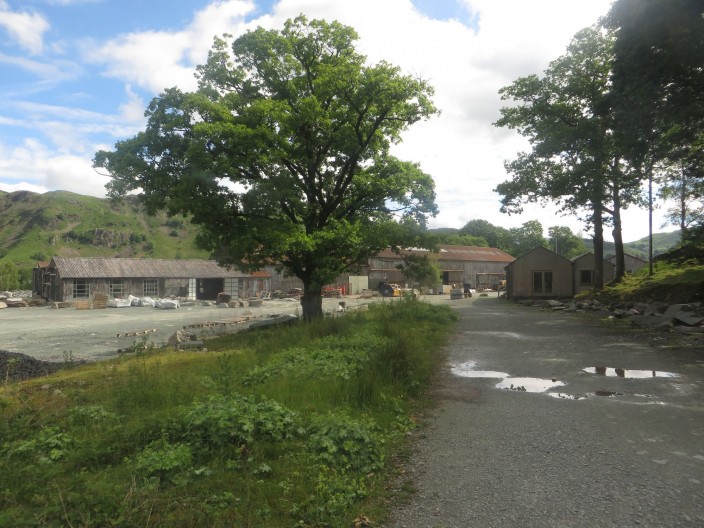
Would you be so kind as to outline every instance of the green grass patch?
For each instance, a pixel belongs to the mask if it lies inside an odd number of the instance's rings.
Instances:
[[[209,341],[208,352],[147,351],[112,361],[73,368],[45,378],[5,384],[0,391],[0,526],[237,526],[258,527],[310,526],[349,527],[357,517],[379,517],[385,480],[390,470],[387,464],[414,423],[410,418],[442,357],[437,351],[455,317],[449,307],[407,300],[370,306],[370,310],[286,328],[247,332]]]
[[[658,262],[654,267],[654,271],[651,277],[647,267],[643,268],[632,274],[628,275],[618,284],[605,287],[603,291],[598,293],[595,297],[604,302],[635,301],[645,302],[652,301],[660,301],[676,303],[698,302],[704,300],[704,265],[695,262],[689,263],[676,263]],[[594,296],[592,293],[584,296]]]

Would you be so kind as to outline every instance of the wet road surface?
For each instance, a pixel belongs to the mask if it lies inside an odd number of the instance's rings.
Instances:
[[[418,490],[394,512],[387,528],[518,527],[704,527],[704,350],[668,348],[666,340],[653,339],[596,324],[582,315],[551,312],[490,298],[477,297],[454,304],[462,318],[447,348],[447,363],[435,390],[439,405],[424,427],[417,431],[417,448],[399,484]]]

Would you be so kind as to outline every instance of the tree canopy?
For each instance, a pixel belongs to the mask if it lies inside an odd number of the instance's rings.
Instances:
[[[335,21],[309,20],[302,15],[286,22],[282,31],[258,28],[235,39],[228,35],[216,38],[206,63],[197,68],[198,88],[194,93],[171,88],[152,100],[146,111],[147,128],[134,137],[117,143],[113,152],[97,152],[94,164],[110,173],[109,193],[114,197],[137,191],[149,210],[165,209],[172,214],[187,214],[201,229],[200,243],[222,263],[250,271],[275,262],[285,273],[299,277],[304,283],[303,315],[308,319],[322,314],[321,289],[343,272],[384,248],[414,243],[428,215],[436,214],[434,181],[416,164],[394,158],[388,151],[408,126],[437,112],[431,100],[433,89],[426,81],[401,73],[399,68],[384,61],[371,66],[355,49],[356,31]]]
[[[603,230],[605,224],[612,223],[617,255],[617,278],[624,274],[623,242],[621,236],[621,209],[639,201],[641,179],[623,162],[614,131],[615,125],[609,89],[613,58],[613,37],[599,28],[586,28],[576,34],[565,54],[552,62],[542,77],[535,75],[520,78],[501,90],[502,98],[514,103],[501,109],[502,116],[495,125],[514,129],[530,140],[532,150],[505,164],[512,179],[498,185],[496,189],[502,196],[502,212],[521,212],[523,203],[551,201],[558,204],[564,213],[580,214],[587,225],[593,230],[594,250],[597,263],[595,282],[597,288],[603,285]]]
[[[704,101],[704,4],[700,0],[616,0],[603,23],[615,32],[614,61],[612,79],[612,99],[618,125],[616,130],[624,157],[632,167],[640,171],[650,180],[658,176],[665,182],[663,196],[677,200],[677,210],[670,217],[673,223],[680,226],[683,240],[691,238],[690,233],[704,233],[693,228],[702,225],[701,184],[704,178]]]

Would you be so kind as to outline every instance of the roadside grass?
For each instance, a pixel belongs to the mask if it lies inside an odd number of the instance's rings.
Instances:
[[[387,462],[401,447],[406,433],[415,426],[411,416],[442,357],[437,351],[455,317],[450,308],[408,300],[371,305],[368,311],[283,328],[247,332],[208,341],[208,352],[144,351],[118,360],[76,367],[44,378],[8,384],[0,389],[0,526],[238,526],[257,527],[314,526],[349,527],[358,519],[378,519],[384,515],[385,482],[391,471]]]

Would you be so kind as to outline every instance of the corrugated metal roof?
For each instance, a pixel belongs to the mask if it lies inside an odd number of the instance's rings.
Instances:
[[[215,261],[191,259],[186,260],[120,258],[84,257],[54,257],[52,261],[62,279],[85,278],[194,278],[202,279],[215,278],[237,278],[250,277],[250,275],[234,269],[228,270],[217,265]],[[268,274],[262,275],[258,273],[257,277],[269,276]]]
[[[434,254],[441,261],[468,261],[491,262],[511,262],[515,260],[514,257],[497,248],[469,246],[438,245],[439,253]],[[378,254],[378,258],[399,259],[398,255],[389,249],[386,249]],[[414,249],[402,250],[402,254],[411,254],[420,255],[433,253],[427,250],[412,248]]]

